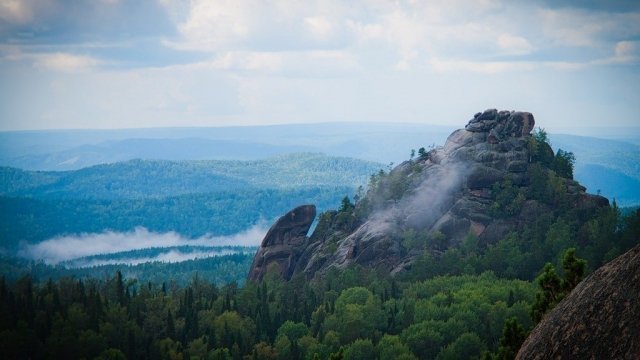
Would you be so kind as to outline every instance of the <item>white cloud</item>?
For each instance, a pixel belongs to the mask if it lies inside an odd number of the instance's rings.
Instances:
[[[43,260],[47,263],[55,263],[93,255],[114,253],[140,249],[183,246],[187,245],[196,246],[258,246],[266,233],[266,229],[263,224],[258,224],[243,232],[229,236],[205,236],[195,239],[185,238],[174,232],[162,233],[153,233],[144,228],[140,227],[131,232],[122,233],[108,232],[97,234],[83,234],[72,236],[61,236],[32,245],[25,245],[19,253],[21,256],[36,260]]]
[[[53,52],[49,53],[43,52],[24,52],[21,47],[14,45],[10,45],[0,47],[0,53],[5,53],[1,60],[14,62],[27,61],[37,68],[59,72],[65,72],[69,73],[76,72],[85,72],[105,63],[103,61],[95,57],[84,55],[80,55],[63,52]]]
[[[615,44],[613,57],[610,60],[611,63],[618,64],[624,64],[635,63],[639,61],[640,57],[640,41],[620,41]]]
[[[477,102],[483,84],[497,81],[495,75],[541,77],[548,83],[579,78],[570,74],[596,65],[613,74],[638,64],[637,40],[640,36],[640,14],[637,9],[626,13],[573,7],[550,7],[545,2],[454,0],[448,1],[376,0],[357,2],[342,0],[156,0],[163,6],[174,29],[141,41],[134,35],[103,30],[128,2],[113,7],[99,3],[73,7],[79,15],[106,7],[114,12],[100,11],[102,22],[86,34],[80,20],[68,28],[55,28],[70,16],[59,11],[46,11],[32,6],[37,0],[19,2],[0,0],[0,6],[16,8],[0,12],[0,35],[6,26],[1,17],[23,18],[33,27],[53,27],[41,33],[79,38],[86,46],[42,42],[37,45],[6,41],[0,48],[1,91],[3,128],[70,127],[195,126],[342,120],[432,120],[433,113],[448,116],[450,107]],[[591,99],[606,108],[615,89],[621,94],[636,94],[635,78],[628,76],[596,76],[585,71],[579,74],[600,84],[601,97],[593,95]],[[102,30],[100,42],[111,44],[131,41],[124,46],[109,48],[90,47]],[[134,48],[138,44],[148,45],[153,52],[144,60],[144,48]],[[482,101],[490,101],[505,94],[490,93]],[[460,95],[460,87],[477,90]],[[538,89],[527,99],[548,91]],[[47,0],[62,9],[59,1]],[[133,62],[137,68],[125,68]],[[103,66],[112,62],[120,66]],[[435,115],[435,121],[446,121]],[[32,71],[35,64],[41,71]]]
[[[283,69],[284,57],[283,53],[267,52],[227,52],[218,57],[213,61],[212,65],[216,68],[224,70],[239,70],[243,71],[247,70],[252,71],[263,71],[272,73]]]
[[[536,68],[536,64],[529,62],[508,62],[504,61],[484,62],[473,61],[453,59],[444,59],[434,58],[430,60],[430,64],[436,72],[471,72],[489,74],[493,74],[512,71],[522,71],[531,70]]]
[[[80,72],[89,70],[103,63],[99,59],[89,56],[71,54],[67,53],[57,52],[58,53],[44,54],[38,54],[32,55],[36,67],[44,68],[50,70],[65,72]]]
[[[574,62],[554,61],[474,61],[455,59],[445,59],[435,58],[430,60],[430,64],[434,71],[439,73],[462,72],[470,72],[490,75],[493,74],[513,72],[524,72],[542,69],[550,69],[558,71],[575,71],[592,65],[596,62]],[[602,61],[597,61],[598,64]]]
[[[549,9],[541,8],[535,14],[531,14],[533,19],[540,22],[544,35],[551,45],[558,46],[591,47],[596,47],[608,42],[613,38],[636,37],[640,35],[640,12],[616,13],[567,8],[557,9]]]
[[[315,50],[313,51],[254,52],[235,51],[224,53],[213,60],[211,64],[215,69],[233,71],[240,74],[270,76],[301,77],[316,77],[321,76],[325,77],[342,76],[359,67],[357,61],[349,52],[341,51],[333,51]]]
[[[23,24],[28,22],[32,20],[34,11],[32,1],[16,0],[0,0],[0,18],[11,23]]]
[[[249,7],[243,6],[242,2],[233,0],[226,1],[193,1],[188,18],[185,22],[179,25],[179,30],[185,38],[184,48],[195,50],[215,50],[240,40],[248,36],[254,23],[251,12]]]
[[[187,14],[177,24],[182,38],[166,43],[178,49],[216,52],[220,62],[230,61],[238,67],[273,70],[283,65],[279,55],[266,55],[270,52],[294,51],[335,50],[350,54],[353,59],[375,56],[379,61],[366,61],[376,67],[385,66],[389,69],[408,70],[419,69],[433,59],[455,58],[462,61],[447,68],[474,68],[482,72],[491,73],[505,69],[527,70],[531,66],[523,66],[521,61],[495,60],[504,56],[519,56],[526,61],[561,70],[576,67],[559,65],[568,62],[594,65],[593,58],[573,59],[567,61],[561,58],[553,60],[555,65],[541,64],[546,61],[527,57],[537,51],[554,51],[553,47],[571,46],[599,48],[607,38],[640,35],[640,13],[621,14],[569,8],[551,9],[539,3],[516,3],[498,0],[477,1],[465,0],[442,2],[403,1],[399,2],[376,1],[355,3],[333,0],[307,2],[303,5],[296,1],[286,0],[256,1],[252,0],[216,1],[193,0]],[[169,5],[171,0],[161,0]]]
[[[304,22],[310,32],[318,39],[323,40],[329,38],[332,34],[334,27],[332,23],[327,18],[319,16],[314,17],[308,17],[304,19]]]
[[[522,37],[509,34],[501,34],[498,38],[498,46],[508,54],[515,55],[525,55],[530,53],[535,49],[528,40]]]

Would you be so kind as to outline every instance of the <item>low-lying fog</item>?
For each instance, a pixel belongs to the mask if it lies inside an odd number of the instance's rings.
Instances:
[[[204,246],[208,247],[223,246],[259,246],[268,229],[261,222],[242,232],[228,236],[205,236],[194,239],[186,238],[176,232],[160,233],[151,232],[142,226],[130,232],[111,232],[97,233],[55,237],[36,244],[24,244],[18,254],[23,257],[34,260],[41,260],[48,264],[55,264],[89,256],[103,254],[113,254],[121,252],[141,249],[186,246]],[[96,263],[83,266],[91,266],[111,263],[138,263],[152,261],[176,262],[205,257],[222,255],[220,249],[212,248],[211,251],[202,251],[184,252],[174,249],[150,258],[124,259],[115,260],[103,259],[95,259]]]

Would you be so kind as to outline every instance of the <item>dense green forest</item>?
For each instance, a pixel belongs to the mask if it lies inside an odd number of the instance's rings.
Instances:
[[[244,161],[220,160],[186,161],[135,160],[110,164],[99,165],[72,171],[54,172],[28,171],[4,167],[0,168],[0,194],[4,196],[49,199],[129,199],[168,197],[190,194],[221,192],[233,192],[241,190],[305,187],[358,186],[365,185],[369,175],[379,170],[382,165],[372,162],[342,157],[332,157],[321,154],[307,153],[295,153],[262,160]]]
[[[422,279],[411,276],[394,278],[371,269],[356,267],[339,270],[334,268],[310,281],[299,275],[288,281],[281,280],[276,271],[270,272],[261,283],[248,283],[240,288],[235,282],[219,287],[201,278],[197,272],[184,288],[174,283],[129,281],[118,270],[113,277],[104,280],[65,278],[35,284],[28,274],[13,282],[0,278],[0,350],[5,358],[190,359],[480,359],[512,359],[530,328],[583,278],[586,269],[584,260],[575,257],[575,250],[566,251],[562,263],[563,273],[559,276],[549,263],[535,282],[498,277],[491,270],[466,268],[460,275],[448,274]]]
[[[13,252],[20,242],[33,243],[57,236],[109,231],[124,232],[143,227],[153,232],[175,232],[187,238],[196,238],[204,235],[221,236],[241,232],[261,221],[270,222],[291,208],[302,203],[314,203],[321,210],[332,208],[346,194],[354,194],[359,186],[365,184],[369,175],[381,169],[379,164],[347,158],[331,157],[320,154],[300,153],[253,161],[162,161],[136,160],[120,163],[100,165],[73,171],[56,172],[25,171],[12,168],[0,168],[0,214],[0,233],[2,237],[2,247]]]
[[[285,282],[273,267],[260,283],[242,283],[252,257],[240,254],[169,264],[159,263],[89,268],[83,273],[36,263],[6,263],[0,283],[0,352],[7,358],[192,359],[512,359],[531,328],[591,271],[640,242],[640,209],[621,211],[616,204],[594,211],[572,206],[561,178],[573,177],[573,154],[559,150],[555,155],[545,143],[544,133],[538,132],[532,141],[531,180],[526,188],[515,186],[508,177],[491,187],[491,217],[500,218],[519,212],[523,202],[532,198],[552,208],[518,233],[513,232],[494,244],[482,244],[471,234],[459,244],[450,244],[441,233],[423,234],[408,230],[398,235],[405,250],[420,254],[409,269],[392,277],[388,272],[356,266],[339,269],[334,267],[307,280],[302,273]],[[365,199],[392,199],[406,187],[404,178],[381,171],[370,177],[369,191],[381,196],[357,198],[354,205],[347,196],[332,215],[320,215],[319,227],[324,226],[323,219],[334,219],[334,225],[348,230],[377,205]],[[172,265],[184,267],[177,276]],[[194,200],[189,204],[202,212]]]
[[[532,188],[540,193],[526,194],[557,203],[557,208],[521,234],[512,234],[492,246],[480,244],[470,235],[462,244],[444,250],[445,240],[434,236],[422,239],[419,234],[403,233],[405,246],[422,248],[423,254],[407,272],[394,277],[376,270],[354,266],[344,269],[333,268],[309,281],[300,274],[285,282],[272,270],[261,283],[225,283],[203,279],[199,269],[185,286],[170,280],[174,274],[158,272],[159,277],[146,280],[125,276],[115,267],[109,268],[116,275],[87,278],[62,276],[57,281],[32,278],[28,273],[17,279],[1,278],[0,283],[0,350],[7,358],[196,359],[511,359],[534,324],[567,294],[590,270],[640,242],[640,211],[636,209],[623,215],[617,206],[605,207],[587,222],[580,222],[580,215],[553,192],[553,172]],[[494,186],[495,216],[511,211],[506,200],[517,198],[520,193],[507,180]],[[214,272],[230,272],[247,268],[250,257],[246,257],[234,268],[222,263]],[[335,217],[339,218],[356,210],[346,198]],[[375,181],[388,181],[382,173]]]
[[[144,283],[151,282],[157,284],[164,282],[173,287],[184,287],[197,275],[200,280],[220,286],[231,283],[235,283],[242,287],[244,283],[255,252],[248,252],[249,248],[243,248],[242,252],[227,255],[206,257],[176,262],[167,262],[155,261],[129,265],[119,263],[91,266],[78,267],[77,264],[68,264],[48,265],[40,261],[33,261],[12,257],[0,257],[0,272],[8,282],[13,282],[24,276],[29,276],[34,284],[42,284],[50,280],[57,280],[65,278],[72,278],[85,280],[92,279],[109,279],[115,272],[120,271],[126,278],[137,283]],[[103,257],[110,260],[117,260],[120,254],[110,254]]]
[[[119,232],[131,231],[136,227],[142,226],[153,232],[166,232],[173,231],[190,238],[196,238],[207,234],[216,236],[233,234],[246,230],[260,221],[270,222],[288,210],[302,203],[315,203],[320,210],[331,209],[346,194],[355,192],[355,188],[340,186],[317,187],[299,187],[287,189],[251,189],[239,191],[184,195],[175,197],[107,200],[41,199],[0,197],[0,210],[5,216],[0,217],[0,232],[4,238],[3,247],[16,247],[21,240],[32,243],[63,234],[98,233],[108,230]]]

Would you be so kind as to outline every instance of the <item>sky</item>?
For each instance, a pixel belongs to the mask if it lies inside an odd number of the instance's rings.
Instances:
[[[640,125],[640,1],[529,1],[507,0],[388,1],[317,0],[0,0],[0,130],[217,126],[352,121],[363,122],[411,122],[461,126],[477,112],[489,108],[530,111],[547,130]]]

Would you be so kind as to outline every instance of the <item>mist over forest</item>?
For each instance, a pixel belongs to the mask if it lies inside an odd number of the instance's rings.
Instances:
[[[588,1],[457,1],[127,0],[77,1],[0,0],[0,359],[343,360],[513,360],[581,358],[640,359],[640,2],[632,0]]]

